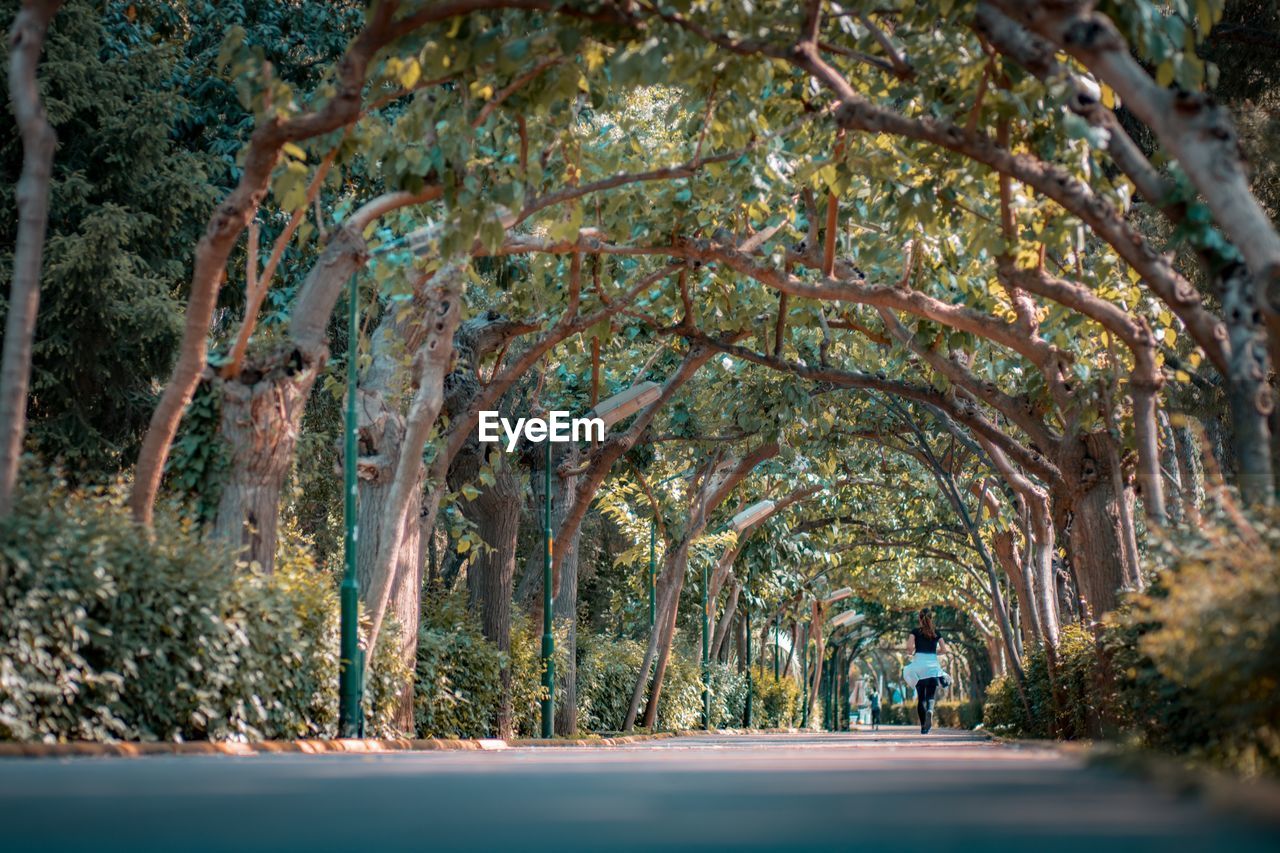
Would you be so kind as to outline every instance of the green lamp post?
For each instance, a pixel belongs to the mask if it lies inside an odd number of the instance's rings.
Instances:
[[[357,510],[356,456],[358,427],[356,412],[358,327],[358,280],[353,274],[350,284],[348,312],[347,388],[344,433],[344,572],[340,587],[339,736],[347,739],[362,735],[361,703],[363,665],[359,647],[358,625],[359,584],[356,572]]]
[[[543,738],[552,738],[554,734],[554,692],[555,684],[552,577],[553,550],[551,476],[552,459],[551,443],[548,439],[544,444],[544,568],[542,657],[544,674],[543,679],[544,694],[541,703],[541,733]]]

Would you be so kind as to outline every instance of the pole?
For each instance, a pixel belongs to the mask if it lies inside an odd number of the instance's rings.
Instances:
[[[648,578],[649,620],[649,626],[652,631],[655,623],[656,603],[656,506],[655,508],[655,518],[651,521]]]
[[[357,488],[356,477],[357,431],[356,407],[358,336],[358,291],[357,278],[353,273],[349,287],[347,362],[347,394],[344,431],[344,572],[340,587],[339,736],[345,738],[359,737],[361,728],[360,718],[362,670],[358,631],[359,586],[356,570],[357,517],[356,512]]]
[[[808,643],[809,625],[805,624],[803,632],[803,642],[801,658],[801,673],[803,688],[801,727],[803,729],[807,728],[809,701],[808,703],[809,691],[808,666]]]
[[[702,669],[703,703],[703,719],[704,729],[709,731],[711,727],[710,666],[709,629],[710,602],[708,592],[708,580],[707,561],[702,560]]]
[[[745,717],[744,724],[746,728],[752,728],[753,681],[751,653],[753,642],[752,627],[751,622],[750,589],[753,572],[749,571],[747,587],[743,594],[746,643],[745,654],[746,674],[746,686],[747,690],[745,706]]]
[[[553,552],[551,474],[552,460],[551,443],[548,439],[544,444],[544,489],[544,573],[542,654],[544,670],[544,696],[541,703],[541,726],[543,738],[553,738],[555,673],[554,668],[553,600],[552,585],[552,558]]]

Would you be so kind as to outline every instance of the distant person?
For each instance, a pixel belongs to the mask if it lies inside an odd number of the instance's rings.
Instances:
[[[919,625],[910,632],[906,650],[913,657],[903,670],[904,682],[915,685],[917,694],[917,710],[922,734],[928,734],[931,729],[937,689],[944,681],[946,676],[939,664],[938,655],[947,651],[941,632],[935,627],[933,611],[924,607],[918,614]]]
[[[877,731],[880,724],[880,716],[881,712],[879,692],[873,691],[869,695],[872,731]]]

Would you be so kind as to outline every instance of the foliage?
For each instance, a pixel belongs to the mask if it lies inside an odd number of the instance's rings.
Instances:
[[[775,678],[771,669],[762,666],[752,669],[753,692],[752,723],[754,728],[798,728],[802,719],[802,687],[793,679],[786,677]]]
[[[1124,606],[1104,620],[1097,642],[1079,625],[1065,628],[1057,657],[1057,703],[1053,701],[1044,651],[1038,649],[1026,662],[1028,699],[1033,709],[1028,723],[1014,683],[1008,677],[995,680],[987,692],[986,723],[993,731],[1023,737],[1079,738],[1124,735],[1151,747],[1251,774],[1280,772],[1280,729],[1277,725],[1280,638],[1280,538],[1274,528],[1261,528],[1265,533],[1256,545],[1243,547],[1218,531],[1207,530],[1207,539],[1180,548],[1147,593],[1129,596]]]
[[[158,515],[154,536],[143,536],[124,511],[118,491],[72,492],[62,483],[40,481],[23,493],[15,515],[0,528],[0,565],[5,579],[0,627],[0,736],[21,740],[162,740],[283,738],[333,735],[337,725],[337,595],[331,578],[315,570],[309,555],[292,539],[274,576],[265,577],[238,567],[226,552],[201,540],[190,523],[167,511]],[[367,729],[374,734],[390,732],[390,710],[401,682],[393,650],[385,645],[374,658]]]
[[[1127,722],[1147,745],[1163,751],[1183,754],[1247,774],[1280,774],[1280,529],[1259,526],[1260,540],[1244,546],[1218,531],[1209,531],[1208,543],[1188,549],[1162,574],[1147,595],[1133,596],[1126,607],[1109,618],[1103,642]]]
[[[1049,657],[1044,646],[1038,647],[1025,657],[1026,692],[1032,715],[1029,721],[1015,680],[1008,675],[994,679],[988,689],[985,722],[990,730],[1019,737],[1077,739],[1097,737],[1102,734],[1103,721],[1113,716],[1117,709],[1116,698],[1108,688],[1107,678],[1094,637],[1077,622],[1063,627],[1054,658],[1054,672],[1051,680]]]
[[[486,737],[492,734],[493,714],[499,700],[502,656],[495,646],[483,637],[477,618],[466,609],[465,595],[433,593],[425,597],[418,639],[414,709],[415,729],[417,737]]]
[[[215,194],[207,178],[208,158],[174,143],[171,130],[187,104],[173,89],[176,51],[162,43],[153,43],[122,15],[124,3],[69,0],[54,18],[39,71],[49,118],[57,136],[30,398],[31,443],[46,461],[58,461],[70,476],[87,481],[107,481],[132,458],[155,401],[155,389],[168,373],[181,323],[180,295],[193,249]],[[6,121],[0,134],[0,292],[7,296],[17,222],[14,185],[21,167],[22,149],[15,122]],[[8,24],[19,4],[14,0],[2,0],[0,18]]]
[[[971,730],[983,722],[983,703],[976,700],[959,701],[953,700],[935,701],[934,718],[934,726]],[[881,717],[881,724],[919,726],[917,710],[914,701],[882,706]]]
[[[617,732],[623,729],[631,696],[644,654],[644,645],[639,641],[623,638],[615,640],[598,634],[579,637],[578,692],[580,725],[592,731],[605,732]]]

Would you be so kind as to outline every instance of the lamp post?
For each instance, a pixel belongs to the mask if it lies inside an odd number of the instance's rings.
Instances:
[[[359,584],[356,572],[357,510],[356,456],[357,450],[357,426],[356,411],[358,324],[358,292],[357,277],[352,274],[348,305],[347,392],[344,431],[344,572],[340,587],[339,735],[345,739],[361,736],[361,704],[362,670],[358,631]]]
[[[749,573],[746,594],[744,598],[744,611],[746,642],[745,647],[745,660],[747,676],[746,685],[747,691],[744,714],[744,724],[747,729],[752,727],[753,679],[751,665],[751,652],[753,641],[751,618],[750,593],[753,577],[753,569],[749,569]]]
[[[555,677],[554,666],[554,653],[552,571],[553,539],[552,522],[551,471],[552,462],[551,443],[549,439],[544,442],[544,568],[542,656],[544,668],[544,695],[541,702],[541,732],[543,738],[553,738]]]

